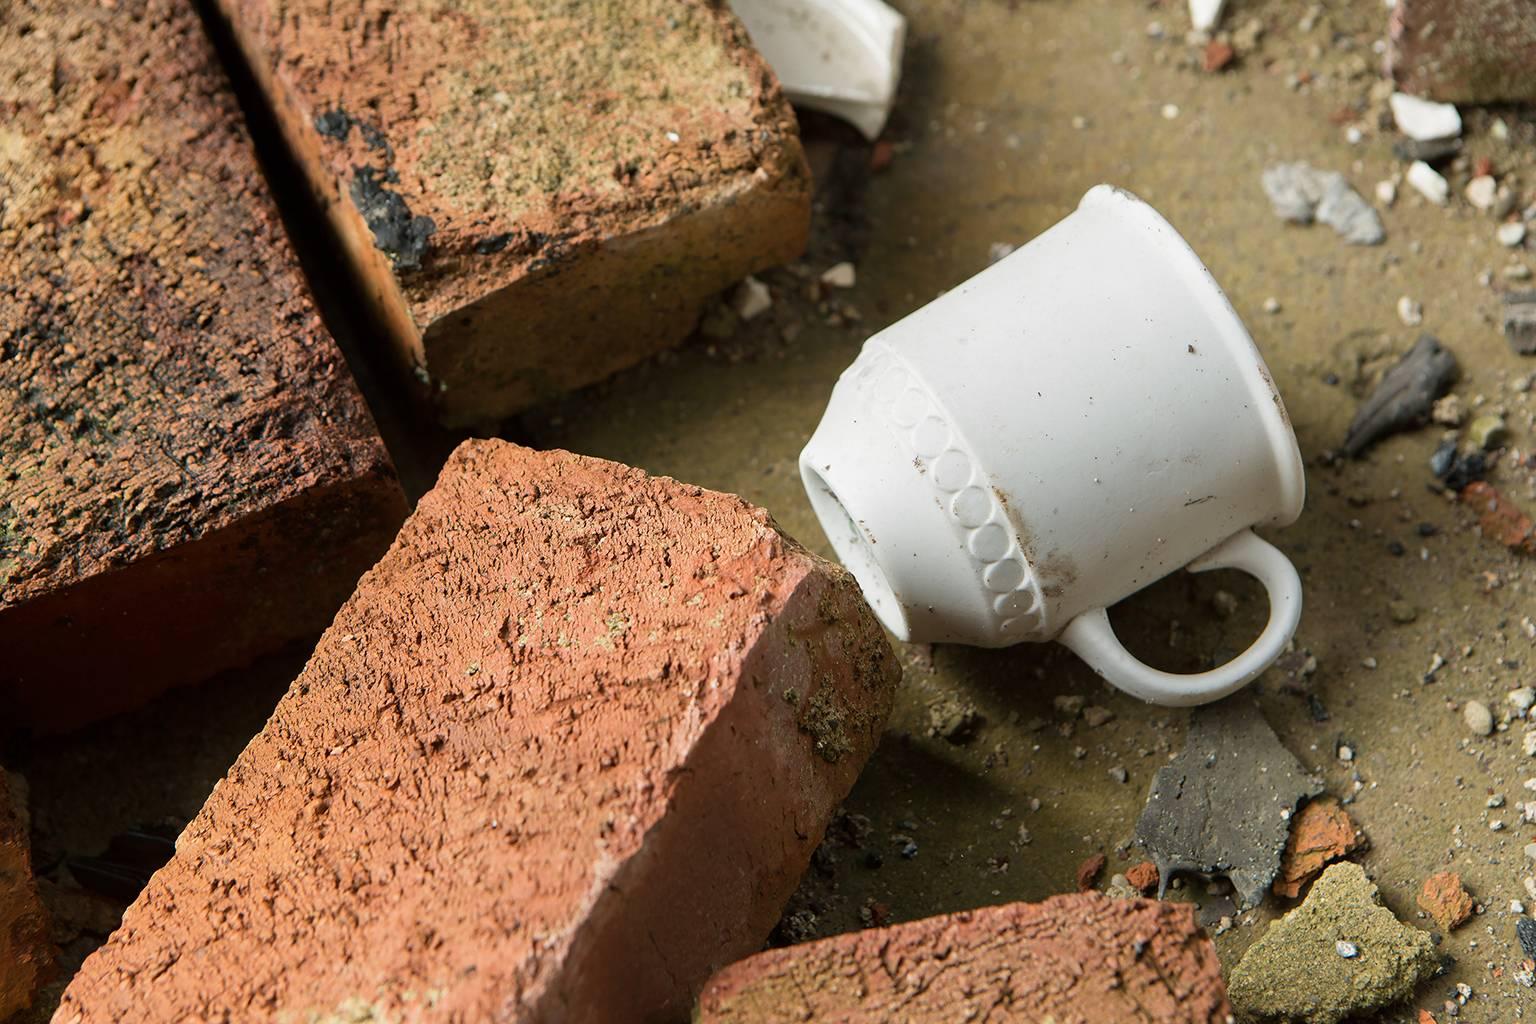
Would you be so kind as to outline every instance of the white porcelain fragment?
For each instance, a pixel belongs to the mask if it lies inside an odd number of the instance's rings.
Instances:
[[[850,122],[870,140],[877,138],[887,121],[899,83],[906,24],[902,16],[880,0],[731,0],[731,6],[746,28],[751,39],[776,74],[792,103],[826,112]]]

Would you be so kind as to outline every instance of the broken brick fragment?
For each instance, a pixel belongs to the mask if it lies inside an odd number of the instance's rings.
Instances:
[[[382,553],[405,514],[405,502],[387,454],[340,352],[320,322],[257,166],[236,101],[191,4],[178,0],[120,0],[111,4],[15,0],[0,20],[0,454],[0,725],[56,731],[127,709],[172,686],[194,682],[324,628],[364,570]]]
[[[1160,880],[1160,875],[1156,864],[1151,861],[1143,861],[1133,866],[1126,871],[1125,876],[1130,885],[1144,895],[1149,895],[1157,890]]]
[[[1205,72],[1212,73],[1219,72],[1231,64],[1235,56],[1235,52],[1232,46],[1220,39],[1211,39],[1205,46],[1202,56],[1202,67]]]
[[[1466,503],[1479,518],[1479,523],[1483,536],[1500,544],[1517,554],[1526,555],[1536,554],[1536,525],[1519,507],[1490,484],[1483,481],[1475,481],[1464,488],[1460,493],[1461,500]]]
[[[1536,76],[1530,72],[1536,65],[1536,7],[1527,0],[1397,0],[1389,19],[1387,62],[1389,73],[1403,91],[1445,102],[1479,104],[1536,100]]]
[[[1433,919],[1442,931],[1449,932],[1464,923],[1471,915],[1474,909],[1474,901],[1466,890],[1458,873],[1447,871],[1432,875],[1426,879],[1417,900],[1419,907]]]
[[[445,421],[456,426],[494,420],[563,391],[592,382],[684,339],[710,298],[751,273],[799,257],[808,235],[811,186],[793,111],[736,17],[720,0],[633,0],[627,3],[491,2],[393,4],[382,13],[368,0],[216,0],[278,120],[391,334],[393,347]]]
[[[1363,845],[1363,837],[1345,809],[1333,797],[1323,797],[1308,802],[1293,816],[1280,870],[1272,886],[1275,895],[1291,899],[1299,897],[1303,887],[1323,871],[1328,864],[1344,857]]]
[[[1093,889],[1098,878],[1106,866],[1107,858],[1103,853],[1097,853],[1084,860],[1078,867],[1075,874],[1076,885],[1079,892],[1087,892]]]
[[[767,513],[743,501],[597,459],[533,451],[495,440],[461,444],[382,560],[365,576],[262,731],[243,752],[106,945],[87,960],[63,997],[60,1022],[154,1022],[190,1019],[604,1021],[680,1019],[710,972],[761,947],[883,728],[901,670],[851,577],[782,536]]]
[[[709,981],[700,998],[694,1024],[788,1024],[812,1020],[857,1024],[1015,1019],[1000,1008],[1011,1007],[1021,1020],[1076,1024],[1157,1021],[1161,1024],[1226,1024],[1231,1013],[1213,944],[1198,926],[1191,905],[1080,894],[1059,896],[1034,904],[1006,904],[858,932],[757,954],[723,970]]]
[[[40,901],[31,867],[30,838],[18,808],[13,806],[13,796],[4,770],[0,770],[0,1022],[31,1006],[36,990],[49,976],[54,962],[46,914]]]

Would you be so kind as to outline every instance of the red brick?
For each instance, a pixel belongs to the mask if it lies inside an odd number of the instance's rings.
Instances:
[[[813,1020],[857,1024],[1022,1020],[1075,1024],[1226,1024],[1231,1013],[1214,947],[1197,925],[1190,905],[1079,894],[1055,897],[1038,904],[1007,904],[854,933],[758,954],[723,970],[709,981],[700,999],[695,1024],[787,1024]]]
[[[837,806],[880,736],[900,669],[850,577],[781,536],[766,513],[740,500],[606,462],[487,441],[461,445],[381,562],[363,580],[262,732],[240,756],[107,945],[89,959],[66,993],[59,1021],[285,1020],[406,1019],[483,1020],[600,1022],[681,1017],[709,972],[762,946]]]
[[[1446,102],[1471,103],[1536,101],[1536,6],[1529,0],[1398,0],[1390,16],[1388,65],[1392,76],[1404,91]]]
[[[0,460],[0,721],[59,729],[135,705],[170,686],[191,682],[324,627],[365,568],[384,550],[406,510],[393,470],[350,373],[315,312],[257,168],[236,104],[190,4],[180,0],[119,0],[114,4],[13,0],[0,25]]]
[[[1364,844],[1364,838],[1346,810],[1332,797],[1309,800],[1293,818],[1280,869],[1272,885],[1272,891],[1279,896],[1291,899],[1299,897],[1302,889],[1332,862],[1346,856]]]
[[[0,770],[0,1022],[30,1006],[35,992],[52,970],[54,953],[48,939],[47,920],[35,886],[30,859],[30,839],[21,817],[12,805],[12,794],[4,770]]]
[[[1474,901],[1466,890],[1458,873],[1446,871],[1429,876],[1425,881],[1417,901],[1420,908],[1431,917],[1442,931],[1449,932],[1467,921],[1475,909]]]
[[[367,0],[217,0],[220,7],[378,310],[391,327],[393,347],[450,424],[469,424],[506,415],[542,398],[588,383],[681,340],[693,327],[706,299],[749,273],[799,256],[808,233],[810,184],[793,114],[773,77],[722,0],[635,0],[578,4],[560,0],[466,0],[447,9],[417,1],[381,7]]]

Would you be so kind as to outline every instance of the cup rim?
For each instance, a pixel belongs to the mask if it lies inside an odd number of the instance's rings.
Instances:
[[[1152,206],[1128,190],[1110,184],[1100,184],[1087,191],[1077,209],[1102,209],[1134,220],[1161,245],[1168,266],[1183,278],[1201,309],[1223,343],[1234,352],[1269,439],[1281,495],[1281,510],[1264,522],[1277,526],[1289,525],[1299,517],[1305,500],[1304,466],[1291,421],[1267,364],[1253,339],[1215,277],[1176,228]]]

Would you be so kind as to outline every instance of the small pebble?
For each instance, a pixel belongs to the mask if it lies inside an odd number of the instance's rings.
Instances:
[[[1526,227],[1522,222],[1503,223],[1496,229],[1496,237],[1499,243],[1507,248],[1515,248],[1521,246],[1526,236]]]
[[[1124,784],[1128,781],[1128,771],[1123,767],[1118,766],[1110,768],[1108,773],[1111,779],[1117,783]]]
[[[1414,622],[1417,618],[1417,611],[1413,605],[1405,601],[1391,601],[1388,606],[1389,614],[1394,622],[1400,624],[1408,624]]]
[[[1449,199],[1449,185],[1444,177],[1422,160],[1416,160],[1411,164],[1406,176],[1408,184],[1430,201],[1443,206]]]
[[[1263,307],[1264,312],[1268,314],[1275,314],[1281,311],[1282,306],[1279,300],[1273,296],[1269,296],[1264,300]]]
[[[1521,917],[1516,924],[1516,933],[1522,949],[1527,959],[1536,959],[1536,920],[1528,917]]]
[[[856,267],[850,262],[845,261],[836,264],[829,268],[821,274],[820,281],[827,286],[846,289],[854,287],[856,280]]]
[[[1408,296],[1401,296],[1398,301],[1396,307],[1399,318],[1405,326],[1416,326],[1421,324],[1423,320],[1423,306]]]
[[[1476,450],[1486,451],[1500,446],[1507,436],[1507,429],[1504,419],[1495,415],[1486,415],[1475,418],[1468,427],[1468,440]]]
[[[1536,757],[1536,730],[1531,730],[1523,734],[1522,741],[1522,749],[1524,754],[1529,757]]]
[[[1347,745],[1342,745],[1338,748],[1337,755],[1339,760],[1346,763],[1353,762],[1355,755],[1353,748]]]
[[[1531,687],[1522,687],[1510,691],[1507,695],[1508,702],[1522,712],[1527,711],[1536,705],[1536,690]]]
[[[1525,910],[1524,904],[1519,899],[1512,899],[1510,902],[1510,912],[1516,914],[1524,914]]]
[[[1494,725],[1493,717],[1487,705],[1478,701],[1469,701],[1465,706],[1463,712],[1464,721],[1470,731],[1479,736],[1487,736],[1492,733]]]
[[[1359,948],[1355,943],[1344,940],[1340,940],[1336,942],[1336,950],[1339,956],[1346,959],[1353,959],[1359,955]]]
[[[1161,109],[1161,116],[1166,120],[1174,120],[1178,118],[1180,114],[1180,108],[1175,104],[1170,103],[1164,105]]]
[[[1464,192],[1469,203],[1479,210],[1486,211],[1492,207],[1497,197],[1497,181],[1490,175],[1480,175],[1472,179],[1468,184]]]
[[[1389,105],[1397,128],[1404,136],[1419,141],[1433,141],[1460,136],[1462,129],[1462,123],[1459,113],[1453,104],[1435,102],[1395,91],[1389,99]]]
[[[1375,195],[1378,201],[1389,208],[1394,204],[1397,197],[1397,184],[1390,180],[1381,180],[1375,186]]]
[[[749,321],[762,314],[772,307],[773,301],[768,286],[751,275],[740,281],[732,297],[732,307],[743,321]]]

